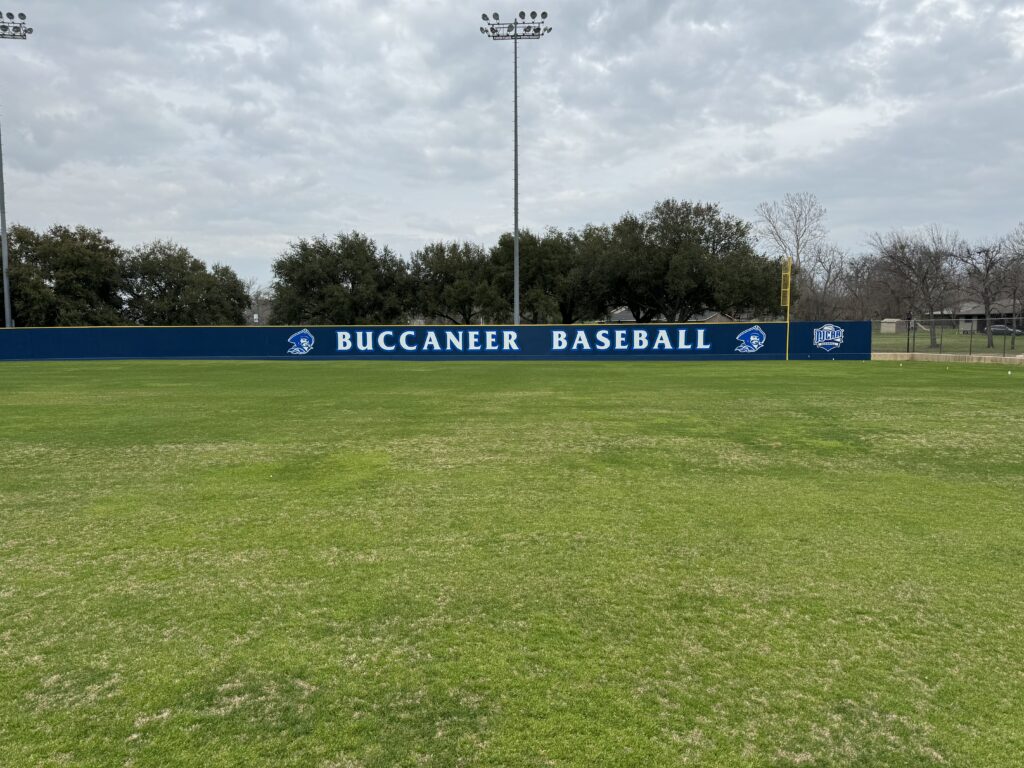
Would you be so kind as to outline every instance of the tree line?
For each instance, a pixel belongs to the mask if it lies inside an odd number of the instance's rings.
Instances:
[[[942,321],[950,321],[965,303],[975,304],[984,320],[988,347],[993,347],[992,321],[1004,318],[1015,328],[1021,327],[1020,318],[1024,311],[1024,221],[1006,235],[970,242],[953,230],[934,225],[915,230],[895,230],[869,234],[864,252],[854,253],[843,250],[830,240],[825,224],[827,211],[812,194],[787,194],[783,200],[758,206],[758,233],[770,253],[793,260],[797,268],[794,280],[795,316],[808,319],[856,319],[911,318],[929,330],[930,346],[938,347],[937,329]],[[1010,345],[1016,347],[1015,335]]]
[[[209,268],[178,243],[158,241],[126,250],[95,228],[57,226],[40,233],[19,225],[11,229],[11,280],[14,318],[17,326],[145,324],[153,325],[241,324],[254,315],[276,324],[393,324],[413,321],[466,324],[512,320],[513,236],[507,232],[491,249],[470,241],[431,242],[404,259],[360,232],[298,239],[273,262],[273,284],[266,290],[244,282],[226,265]],[[521,233],[521,316],[526,323],[574,323],[605,319],[613,309],[627,308],[637,321],[686,321],[703,312],[774,314],[778,309],[780,261],[758,250],[753,225],[722,211],[718,205],[669,199],[640,214],[626,214],[613,224]]]
[[[10,255],[9,268],[13,319],[17,326],[136,325],[216,325],[245,323],[251,297],[246,285],[230,267],[218,265],[209,268],[182,246],[168,241],[156,241],[126,250],[97,229],[57,225],[42,233],[16,224],[9,232]]]
[[[543,233],[521,232],[520,242],[521,316],[525,323],[574,323],[605,319],[613,309],[627,308],[637,322],[659,321],[684,322],[703,312],[776,314],[780,285],[780,261],[758,251],[752,224],[723,212],[718,205],[668,199],[642,214],[627,214],[611,225],[588,225],[580,230],[550,228]],[[298,240],[273,264],[274,280],[269,293],[273,322],[285,324],[339,324],[400,323],[413,319],[461,324],[508,322],[512,316],[514,236],[503,234],[491,249],[469,241],[433,242],[414,252],[407,262],[361,233]]]
[[[987,319],[1024,313],[1024,222],[1006,236],[970,243],[953,231],[935,226],[916,231],[896,230],[869,235],[864,250],[855,254],[838,247],[828,235],[826,210],[813,194],[801,193],[759,205],[753,223],[724,212],[719,205],[667,199],[640,214],[626,213],[612,224],[521,233],[521,316],[526,323],[573,323],[603,320],[622,308],[637,322],[683,322],[708,313],[769,319],[780,315],[779,294],[782,263],[791,259],[795,265],[793,317],[806,320],[913,318],[931,328],[964,301],[976,302]],[[260,321],[282,324],[395,324],[413,321],[466,324],[512,320],[513,236],[506,232],[490,249],[470,241],[432,241],[405,258],[360,232],[294,240],[273,263],[273,281],[267,289],[243,280],[227,265],[207,266],[181,245],[163,240],[125,249],[95,228],[57,226],[41,233],[19,225],[11,229],[11,285],[15,322],[20,326],[143,324],[148,325],[243,324],[256,313]]]

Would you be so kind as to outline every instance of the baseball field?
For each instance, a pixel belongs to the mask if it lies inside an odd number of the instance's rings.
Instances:
[[[72,766],[1020,766],[1024,744],[1024,368],[917,363],[326,363],[282,362],[7,363],[0,366],[0,766]]]

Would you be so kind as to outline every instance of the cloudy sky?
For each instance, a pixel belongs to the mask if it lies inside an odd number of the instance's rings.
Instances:
[[[489,41],[479,33],[481,11],[510,15],[521,6],[445,0],[222,0],[218,2],[157,2],[153,0],[20,0],[36,32],[28,42],[0,41],[0,86],[9,220],[41,228],[56,222],[97,226],[125,245],[166,237],[187,245],[199,258],[231,264],[243,276],[269,282],[273,258],[295,237],[359,229],[406,255],[427,240],[469,238],[489,245],[512,224],[512,44]],[[532,228],[612,221],[626,210],[642,211],[664,197],[718,201],[731,213],[750,218],[757,203],[794,191],[813,191],[827,207],[834,239],[856,252],[871,231],[940,222],[977,238],[1000,235],[1024,218],[1024,2],[953,0],[550,0],[552,35],[521,46],[522,222]]]

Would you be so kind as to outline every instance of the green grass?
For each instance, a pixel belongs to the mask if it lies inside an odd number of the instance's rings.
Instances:
[[[910,349],[919,353],[988,356],[1004,356],[1013,357],[1024,353],[1024,336],[993,336],[993,347],[987,347],[987,337],[986,333],[962,334],[948,328],[936,329],[936,347],[930,346],[930,332],[926,329],[918,328],[910,341]],[[877,352],[907,352],[907,332],[893,334],[882,334],[875,328],[872,338],[872,351]]]
[[[775,364],[293,363],[0,364],[0,766],[679,766],[1017,766],[1024,749],[1024,374],[988,366],[862,363]]]

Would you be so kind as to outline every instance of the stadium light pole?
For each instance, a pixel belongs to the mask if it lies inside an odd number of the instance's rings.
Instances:
[[[519,273],[520,251],[519,220],[519,136],[518,113],[518,44],[520,40],[537,40],[551,32],[552,28],[547,26],[548,12],[529,12],[519,11],[518,17],[509,22],[502,22],[499,13],[481,14],[486,26],[480,27],[480,32],[494,41],[512,41],[514,54],[514,314],[514,324],[518,326],[520,322],[520,280]]]
[[[13,321],[10,286],[9,277],[9,248],[5,204],[5,193],[3,171],[3,151],[2,132],[0,132],[0,250],[2,258],[2,275],[4,306],[4,328],[13,328]],[[20,13],[16,14],[9,12],[0,16],[0,39],[9,40],[26,40],[28,36],[33,33],[33,29],[26,24],[26,14]]]

